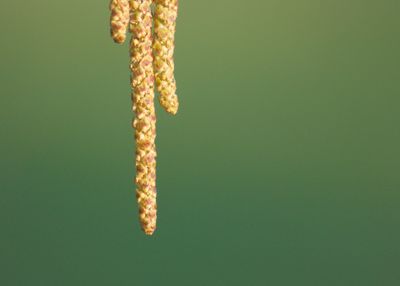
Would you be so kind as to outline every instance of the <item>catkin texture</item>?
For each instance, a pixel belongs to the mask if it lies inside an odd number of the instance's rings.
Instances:
[[[155,5],[154,16],[154,39],[153,43],[154,65],[154,70],[157,89],[160,95],[159,98],[160,103],[166,111],[172,114],[177,114],[179,104],[176,92],[176,83],[174,75],[174,63],[173,59],[174,49],[174,40],[178,7],[178,0],[154,0]]]
[[[129,23],[129,5],[128,0],[111,0],[109,7],[111,11],[110,24],[110,29],[111,35],[113,39],[116,43],[122,43],[125,41],[127,28]]]
[[[129,0],[131,10],[130,29],[132,36],[130,46],[130,53],[131,61],[130,65],[133,108],[135,115],[133,122],[133,127],[135,128],[136,150],[136,195],[139,206],[139,217],[142,228],[146,234],[151,235],[156,229],[157,208],[156,201],[156,150],[155,146],[156,128],[156,119],[154,103],[154,78],[152,48],[152,21],[151,6],[152,0]]]

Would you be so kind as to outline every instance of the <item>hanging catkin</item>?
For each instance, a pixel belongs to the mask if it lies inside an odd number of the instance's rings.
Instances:
[[[176,87],[174,76],[174,66],[173,59],[175,24],[177,12],[177,1],[145,0],[111,0],[110,6],[111,12],[111,35],[115,42],[123,43],[126,37],[126,31],[129,23],[129,30],[132,35],[130,43],[130,65],[132,94],[131,92],[133,110],[135,114],[132,124],[135,130],[136,150],[135,154],[136,158],[136,195],[139,207],[139,218],[141,226],[146,234],[151,235],[156,230],[157,208],[156,199],[157,195],[156,188],[156,148],[155,144],[156,132],[156,119],[154,103],[154,94],[155,76],[160,94],[160,103],[169,113],[176,114],[178,107],[178,100],[175,93]],[[153,31],[152,6],[153,2],[156,6],[154,11],[155,17],[154,30],[155,38],[153,43]]]
[[[109,7],[111,11],[110,24],[111,35],[113,39],[116,43],[122,43],[125,41],[127,28],[129,23],[129,7],[128,0],[111,0]]]
[[[133,107],[135,114],[133,125],[135,129],[136,149],[136,195],[139,206],[139,213],[141,226],[146,234],[151,235],[154,231],[156,227],[157,206],[156,203],[156,150],[155,146],[156,128],[156,120],[154,104],[154,81],[152,47],[152,27],[151,0],[130,0],[131,11],[130,28],[132,35],[130,49],[132,78],[131,79]]]
[[[154,39],[153,43],[154,65],[154,70],[157,89],[160,94],[159,99],[160,103],[166,111],[172,114],[177,114],[179,104],[176,92],[176,84],[174,76],[174,63],[173,59],[174,47],[174,41],[178,4],[178,0],[154,0],[155,4],[154,19]]]

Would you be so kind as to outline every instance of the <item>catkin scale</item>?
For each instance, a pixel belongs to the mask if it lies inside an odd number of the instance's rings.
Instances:
[[[110,30],[111,36],[116,43],[122,43],[125,41],[127,28],[129,23],[129,5],[128,0],[111,0],[109,7],[111,11],[110,24]]]
[[[139,218],[142,229],[146,234],[150,235],[155,231],[157,214],[156,195],[156,149],[155,145],[156,129],[156,119],[154,103],[154,80],[152,46],[152,27],[151,0],[130,0],[129,4],[131,9],[130,28],[132,35],[130,46],[130,51],[131,61],[130,66],[132,74],[131,79],[133,109],[135,113],[135,117],[133,121],[133,127],[135,128],[136,150],[136,195],[139,207]]]
[[[172,114],[176,114],[179,106],[178,98],[176,94],[176,83],[174,75],[174,63],[173,59],[174,47],[174,42],[178,4],[178,0],[154,0],[155,5],[154,16],[154,38],[153,43],[154,65],[154,70],[157,89],[159,93],[159,101],[163,108],[168,112]]]

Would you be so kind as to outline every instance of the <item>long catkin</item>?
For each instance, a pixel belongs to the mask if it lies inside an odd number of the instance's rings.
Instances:
[[[156,129],[156,118],[154,104],[154,78],[152,48],[152,19],[151,8],[152,0],[129,0],[131,10],[130,29],[132,36],[130,46],[130,51],[131,61],[130,66],[132,74],[131,79],[133,109],[135,113],[135,117],[133,121],[133,127],[135,128],[136,150],[136,195],[139,206],[139,217],[142,228],[146,234],[151,235],[156,229],[157,208],[156,201],[156,149],[155,145]]]
[[[116,43],[122,43],[125,41],[127,28],[129,23],[129,5],[128,0],[111,0],[109,7],[111,11],[110,24],[110,28],[111,36]]]
[[[178,4],[177,0],[111,0],[109,7],[111,11],[110,24],[111,35],[116,44],[125,42],[128,26],[132,36],[130,43],[130,60],[132,96],[132,104],[135,115],[132,124],[135,130],[136,149],[135,153],[136,159],[136,175],[135,179],[136,187],[136,195],[139,207],[139,219],[142,228],[147,235],[152,235],[156,228],[157,208],[156,199],[157,195],[156,186],[156,148],[155,144],[156,132],[156,119],[154,103],[154,86],[156,81],[160,95],[159,100],[164,109],[174,115],[178,109],[178,99],[176,95],[176,85],[174,75],[174,64],[173,60],[175,24],[177,13]],[[154,42],[152,28],[153,20],[151,6],[155,3],[154,16]]]
[[[174,75],[174,62],[173,58],[174,48],[174,42],[178,4],[178,0],[154,0],[155,5],[154,18],[154,39],[153,43],[154,65],[154,70],[157,89],[160,94],[159,99],[160,103],[166,111],[172,114],[176,114],[179,106],[178,98],[176,94],[176,83]]]

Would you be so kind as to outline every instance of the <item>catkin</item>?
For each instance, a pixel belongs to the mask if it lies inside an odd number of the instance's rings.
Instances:
[[[116,43],[122,43],[125,41],[127,28],[129,23],[129,5],[128,0],[111,0],[109,7],[111,11],[110,24],[110,29],[111,35],[113,39]]]
[[[178,0],[154,0],[155,5],[154,16],[154,39],[153,43],[154,65],[154,70],[157,89],[159,93],[159,99],[160,103],[166,111],[172,114],[177,114],[179,104],[176,92],[176,83],[174,75],[174,63],[173,59],[174,47],[174,39],[178,6]]]
[[[159,101],[167,112],[175,114],[178,108],[178,99],[176,95],[176,85],[174,75],[174,66],[173,59],[175,24],[177,13],[177,0],[111,0],[110,5],[111,15],[110,19],[111,27],[111,35],[115,42],[124,43],[128,26],[132,35],[130,43],[130,61],[132,97],[132,105],[135,115],[132,124],[135,131],[136,149],[135,153],[136,159],[136,175],[135,179],[136,187],[136,196],[139,207],[139,218],[141,226],[146,234],[151,235],[156,230],[157,208],[156,199],[157,195],[156,186],[156,148],[155,144],[156,132],[156,119],[154,103],[154,86],[156,81],[160,95]],[[153,27],[152,6],[153,2],[155,4],[154,37],[153,41]]]
[[[157,210],[156,199],[156,150],[155,146],[156,128],[156,119],[154,103],[154,78],[152,48],[152,21],[151,6],[152,0],[130,0],[129,4],[131,9],[130,29],[132,36],[130,47],[130,51],[131,61],[130,66],[132,74],[131,80],[133,107],[135,114],[133,125],[135,129],[136,149],[136,195],[139,206],[139,217],[142,228],[146,234],[150,235],[155,231],[156,225]]]

